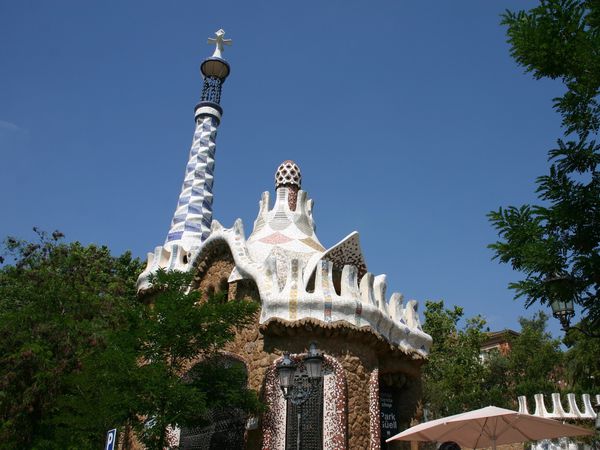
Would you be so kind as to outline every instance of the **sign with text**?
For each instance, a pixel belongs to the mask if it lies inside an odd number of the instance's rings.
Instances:
[[[383,440],[387,439],[398,433],[398,423],[396,415],[396,409],[394,403],[393,394],[392,390],[381,386],[380,391],[381,436]]]
[[[107,434],[105,450],[114,450],[115,446],[117,429],[113,429],[109,430]]]

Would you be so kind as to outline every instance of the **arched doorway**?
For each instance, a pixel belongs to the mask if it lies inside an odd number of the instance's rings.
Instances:
[[[225,407],[209,411],[203,418],[206,420],[207,424],[203,426],[188,428],[182,427],[180,432],[179,447],[180,450],[244,450],[244,437],[247,414],[241,409],[229,407]],[[245,365],[241,360],[229,355],[220,355],[210,360],[210,364],[217,364],[225,368],[236,367],[244,371],[245,377],[242,388],[246,387],[247,381],[247,369]],[[187,374],[193,374],[193,369]],[[199,364],[207,364],[203,362]]]

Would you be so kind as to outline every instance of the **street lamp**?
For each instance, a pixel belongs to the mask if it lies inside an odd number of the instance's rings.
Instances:
[[[563,331],[567,332],[570,328],[570,322],[574,314],[574,305],[572,300],[563,301],[558,299],[554,299],[550,304],[552,311],[553,316],[559,320],[561,324]]]
[[[596,338],[600,337],[600,334],[595,334],[587,331],[579,327],[570,325],[571,319],[575,316],[574,304],[574,300],[579,298],[574,286],[574,279],[567,273],[563,272],[547,278],[544,281],[548,289],[548,296],[553,316],[559,320],[561,324],[562,330],[566,333],[571,329],[577,330],[589,337]]]
[[[289,353],[285,352],[284,355],[283,360],[277,364],[277,369],[280,387],[283,393],[284,398],[288,399],[290,395],[290,392],[293,387],[294,383],[294,375],[297,368],[297,364],[292,361],[289,356]]]
[[[316,342],[311,342],[308,353],[303,360],[306,371],[306,376],[295,377],[296,373],[297,365],[290,357],[288,352],[284,353],[283,359],[276,366],[280,385],[284,398],[292,403],[293,405],[298,407],[297,419],[296,442],[298,450],[300,449],[301,405],[307,401],[313,392],[313,385],[322,378],[322,370],[323,356],[317,349]]]
[[[312,342],[309,347],[308,355],[304,358],[304,362],[308,376],[312,379],[320,379],[322,376],[322,368],[323,356],[317,349],[316,343]]]
[[[322,376],[322,369],[323,355],[318,351],[315,341],[310,344],[308,355],[303,360],[306,371],[307,377],[295,377],[297,365],[294,361],[292,361],[288,352],[284,353],[283,359],[276,365],[280,387],[286,400],[290,400],[295,405],[301,405],[309,398],[312,392],[312,382],[319,380]]]

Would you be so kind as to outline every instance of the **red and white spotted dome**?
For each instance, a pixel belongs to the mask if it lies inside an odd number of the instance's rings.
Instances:
[[[294,161],[290,160],[286,160],[279,166],[275,175],[275,182],[276,188],[283,186],[296,185],[299,189],[301,186],[301,174],[300,170],[298,166]]]

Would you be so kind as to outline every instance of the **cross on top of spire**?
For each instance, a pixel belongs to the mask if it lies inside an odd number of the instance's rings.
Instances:
[[[212,56],[222,59],[223,45],[231,45],[233,40],[224,38],[225,32],[223,29],[219,29],[219,30],[215,32],[216,38],[208,38],[208,44],[215,44],[215,50]]]

